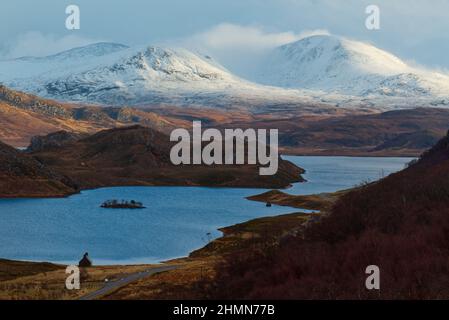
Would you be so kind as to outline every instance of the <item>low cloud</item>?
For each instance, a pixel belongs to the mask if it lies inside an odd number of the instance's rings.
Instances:
[[[296,33],[291,31],[285,32],[271,32],[257,26],[245,26],[227,23],[222,23],[207,30],[188,37],[181,42],[183,46],[209,54],[229,69],[241,75],[247,75],[258,60],[268,51],[276,47],[302,39],[309,36],[318,35],[329,34],[328,30],[309,30]]]
[[[44,56],[57,53],[66,50],[76,47],[83,46],[100,41],[98,40],[91,39],[76,35],[70,35],[59,37],[52,34],[45,34],[35,31],[31,31],[19,36],[13,41],[6,43],[1,50],[1,55],[5,58],[15,58],[25,56]]]
[[[277,32],[279,33],[265,31],[261,28],[253,26],[244,26],[226,23],[216,26],[206,31],[197,34],[187,39],[190,43],[198,46],[216,50],[236,48],[245,48],[253,51],[268,49],[288,43],[296,41],[307,36],[322,34],[330,34],[325,30],[305,31],[297,34],[293,32]]]

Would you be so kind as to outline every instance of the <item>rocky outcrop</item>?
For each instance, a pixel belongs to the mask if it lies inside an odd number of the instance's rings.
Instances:
[[[63,131],[57,131],[59,132],[51,133],[45,136],[36,136],[31,139],[31,145],[27,148],[26,152],[41,152],[47,150],[58,148],[74,142],[82,138],[87,136],[87,134],[83,134],[71,132]]]
[[[45,115],[51,117],[56,117],[68,119],[73,117],[73,111],[69,107],[55,101],[39,98],[33,95],[22,93],[8,88],[0,84],[0,101],[2,101],[18,108],[35,112],[39,114]]]

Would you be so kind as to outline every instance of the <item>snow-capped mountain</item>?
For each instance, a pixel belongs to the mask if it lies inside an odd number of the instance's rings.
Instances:
[[[399,98],[447,98],[449,94],[449,76],[444,74],[422,70],[410,66],[394,55],[368,44],[328,35],[319,35],[306,38],[277,48],[271,52],[261,65],[253,79],[260,83],[287,88],[296,88],[307,89],[358,97],[362,99]]]
[[[419,106],[438,106],[449,107],[449,75],[413,68],[394,55],[368,44],[333,36],[312,36],[277,48],[271,52],[259,67],[256,75],[245,80],[235,75],[208,56],[183,49],[152,46],[131,48],[124,45],[112,43],[98,43],[45,57],[29,57],[0,61],[0,82],[9,87],[41,96],[66,101],[74,101],[115,105],[137,105],[170,104],[186,106],[243,107],[308,106],[309,108],[330,106],[353,107],[366,107],[379,109],[408,108]]]
[[[232,74],[209,57],[194,53],[184,49],[149,47],[129,48],[120,44],[100,43],[45,57],[37,58],[30,57],[0,62],[0,81],[13,88],[46,97],[69,101],[95,102],[115,105],[169,103],[187,105],[199,105],[222,106],[259,104],[274,101],[297,102],[303,99],[298,90],[288,90],[263,86],[246,81]]]

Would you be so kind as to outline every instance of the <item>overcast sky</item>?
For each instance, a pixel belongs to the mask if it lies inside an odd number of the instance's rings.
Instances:
[[[70,0],[15,0],[2,1],[0,15],[0,55],[6,57],[29,55],[44,55],[97,41],[112,41],[130,45],[153,44],[167,42],[210,49],[224,63],[232,61],[236,54],[246,53],[295,40],[305,35],[326,32],[372,43],[397,55],[405,60],[433,68],[449,69],[449,0],[250,0]],[[365,7],[370,4],[377,4],[381,10],[381,30],[371,32],[365,28]],[[65,7],[70,4],[77,4],[81,10],[81,30],[69,31],[65,28]]]

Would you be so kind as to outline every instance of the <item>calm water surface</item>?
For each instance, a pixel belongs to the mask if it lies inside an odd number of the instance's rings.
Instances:
[[[245,197],[263,192],[263,189],[246,189],[187,187],[117,187],[84,191],[80,194],[62,199],[0,199],[0,257],[9,259],[71,263],[77,261],[86,250],[96,264],[113,264],[152,263],[171,258],[184,256],[193,250],[204,246],[210,238],[221,236],[218,228],[235,224],[259,217],[283,214],[296,211],[290,208],[275,206],[268,208],[263,204],[246,200]],[[308,183],[296,184],[287,192],[295,194],[307,194],[333,191],[348,188],[367,180],[375,180],[403,168],[410,158],[357,158],[335,157],[300,157],[286,156],[285,158],[306,169]],[[98,207],[104,201],[113,198],[142,201],[147,208],[140,210],[109,210]]]

